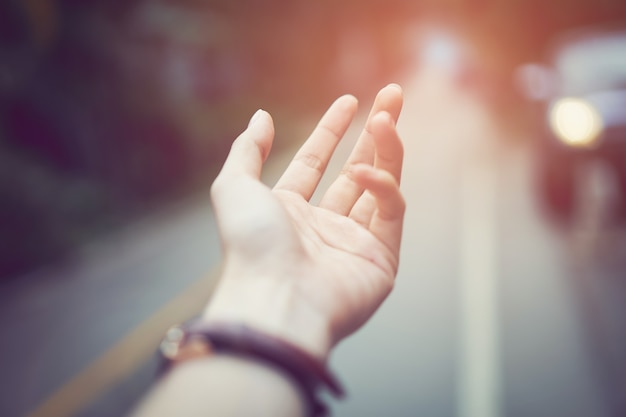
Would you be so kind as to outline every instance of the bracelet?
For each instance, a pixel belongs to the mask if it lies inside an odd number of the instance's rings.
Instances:
[[[322,362],[298,347],[286,341],[264,333],[242,324],[209,322],[196,318],[182,325],[176,326],[168,331],[160,347],[163,364],[162,370],[168,370],[173,364],[195,358],[209,355],[213,352],[227,352],[242,355],[256,359],[278,368],[291,378],[301,389],[307,403],[310,416],[326,416],[329,409],[318,396],[318,388],[325,387],[336,399],[345,396],[343,388],[337,379]]]

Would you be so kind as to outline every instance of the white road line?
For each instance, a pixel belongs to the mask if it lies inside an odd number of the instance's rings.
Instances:
[[[457,417],[497,417],[502,415],[498,323],[496,222],[496,174],[493,160],[485,158],[474,164],[468,164],[464,172],[461,193],[461,239],[460,332],[460,343]]]

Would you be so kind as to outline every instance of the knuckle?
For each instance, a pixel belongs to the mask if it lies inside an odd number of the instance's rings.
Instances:
[[[324,161],[316,155],[311,153],[305,153],[295,156],[294,160],[317,172],[322,173],[326,170],[326,162]]]
[[[324,132],[325,132],[334,138],[335,140],[339,140],[341,135],[334,129],[327,125],[323,124],[319,124],[317,128]]]
[[[353,170],[353,165],[348,163],[341,168],[341,169],[339,173],[339,176],[344,176],[352,180]]]
[[[385,144],[378,149],[376,156],[382,161],[388,164],[395,164],[402,163],[403,158],[404,154],[404,146],[402,142],[397,138],[392,138],[394,139],[385,140]]]

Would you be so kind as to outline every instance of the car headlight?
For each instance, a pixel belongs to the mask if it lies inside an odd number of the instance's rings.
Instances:
[[[564,98],[557,101],[552,107],[550,111],[549,120],[551,128],[555,135],[564,143],[571,146],[582,147],[586,147],[594,145],[598,140],[603,129],[603,122],[601,116],[591,103],[579,98]]]

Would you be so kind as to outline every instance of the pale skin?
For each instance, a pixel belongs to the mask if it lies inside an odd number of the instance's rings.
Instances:
[[[357,100],[349,95],[340,97],[329,108],[272,189],[259,181],[262,167],[269,154],[274,134],[273,121],[268,113],[260,110],[253,116],[248,127],[235,141],[220,173],[213,184],[211,193],[224,253],[223,272],[217,289],[203,316],[208,321],[244,323],[260,331],[285,339],[325,362],[335,344],[365,324],[392,289],[397,270],[405,204],[399,188],[402,167],[403,147],[395,126],[402,108],[402,90],[393,83],[379,91],[363,130],[341,172],[327,190],[323,190],[319,204],[313,205],[310,200],[338,143],[345,134],[357,111]],[[137,416],[304,416],[304,407],[297,388],[278,371],[253,360],[227,355],[216,355],[176,365],[157,385],[136,412]]]

